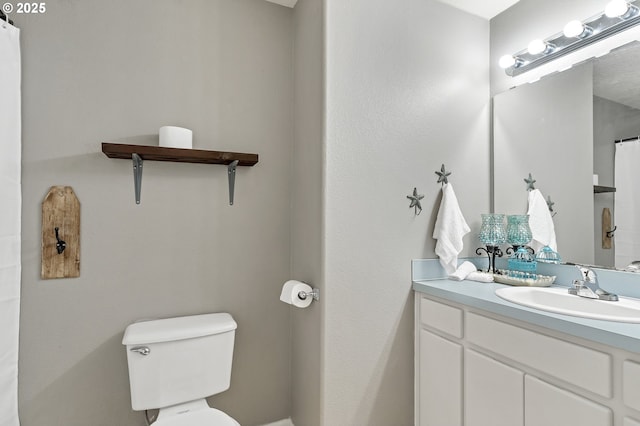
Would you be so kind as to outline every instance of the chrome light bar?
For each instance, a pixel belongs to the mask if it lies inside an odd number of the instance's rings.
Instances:
[[[528,49],[524,49],[512,55],[505,55],[500,59],[501,67],[505,68],[506,74],[513,77],[524,73],[546,63],[630,28],[640,24],[640,8],[634,4],[640,0],[622,1],[624,0],[614,0],[610,3],[622,3],[625,11],[620,15],[613,17],[608,5],[606,10],[582,22],[574,21],[567,25],[564,31],[556,34],[542,41],[538,40],[532,43]],[[576,26],[581,26],[582,31],[576,30]]]

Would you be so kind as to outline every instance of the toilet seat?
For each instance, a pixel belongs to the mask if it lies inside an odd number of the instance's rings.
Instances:
[[[153,423],[153,426],[240,426],[240,424],[227,414],[219,410],[212,408],[207,408],[199,410],[192,411],[182,414],[177,414],[167,418],[161,419]]]

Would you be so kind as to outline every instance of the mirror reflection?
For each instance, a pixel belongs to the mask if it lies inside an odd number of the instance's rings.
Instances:
[[[531,173],[539,190],[553,202],[553,217],[559,253],[565,261],[632,270],[634,262],[640,260],[640,197],[640,182],[640,114],[640,42],[634,42],[619,48],[604,56],[573,67],[566,71],[548,76],[535,83],[519,86],[494,97],[493,180],[495,213],[522,214],[527,212],[527,185],[523,180]]]

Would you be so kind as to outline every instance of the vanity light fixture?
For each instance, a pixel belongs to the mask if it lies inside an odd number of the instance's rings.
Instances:
[[[499,66],[504,69],[515,66],[518,64],[517,66],[523,65],[522,64],[522,60],[511,55],[506,55],[502,56],[499,61]]]
[[[546,43],[539,39],[536,39],[532,41],[528,44],[527,51],[530,55],[537,55],[541,53],[543,53],[546,48]]]
[[[577,20],[573,20],[566,24],[563,30],[564,36],[568,38],[583,38],[588,36],[593,33],[593,29],[587,26],[582,22]]]
[[[568,23],[561,32],[544,39],[533,40],[527,48],[512,55],[505,55],[499,59],[499,66],[504,69],[507,75],[514,77],[582,48],[640,24],[640,8],[634,4],[640,0],[611,0],[607,5],[604,11],[584,21],[575,20]]]
[[[527,50],[530,55],[548,54],[554,50],[555,46],[539,39],[535,39],[529,43]]]
[[[615,18],[622,17],[631,12],[635,6],[631,6],[626,0],[612,0],[606,5],[604,13],[609,18]]]

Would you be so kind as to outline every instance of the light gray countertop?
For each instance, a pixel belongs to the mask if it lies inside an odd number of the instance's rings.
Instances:
[[[484,283],[472,281],[457,281],[433,277],[425,277],[421,279],[415,276],[416,267],[414,263],[414,270],[413,289],[418,292],[485,311],[532,324],[577,337],[600,343],[632,352],[640,353],[640,324],[636,324],[597,320],[552,313],[522,306],[502,299],[495,294],[496,289],[510,286],[496,283]]]

